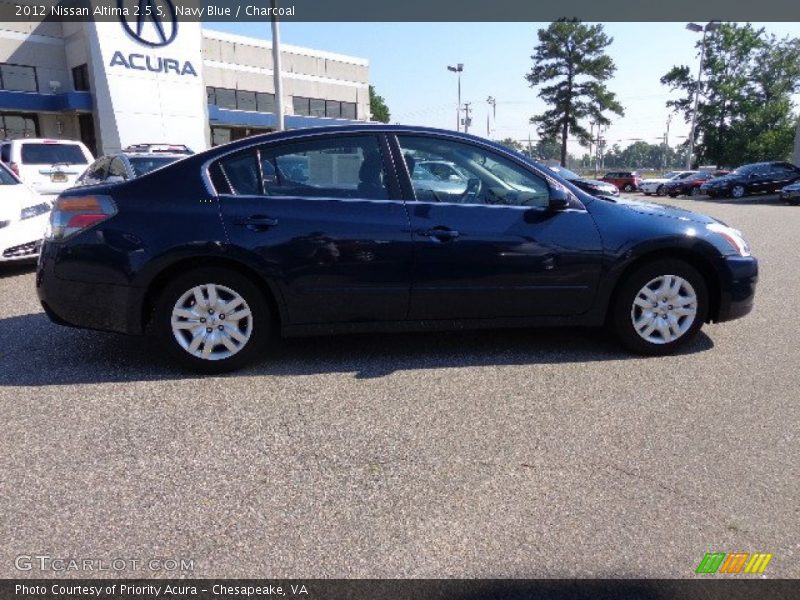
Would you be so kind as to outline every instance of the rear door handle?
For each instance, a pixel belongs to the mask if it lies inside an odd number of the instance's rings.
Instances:
[[[428,237],[441,242],[453,240],[460,236],[460,232],[444,227],[437,227],[427,230],[420,230],[416,233],[421,236]]]
[[[243,226],[254,231],[263,231],[278,224],[278,220],[274,218],[264,215],[253,215],[236,221],[237,225]]]

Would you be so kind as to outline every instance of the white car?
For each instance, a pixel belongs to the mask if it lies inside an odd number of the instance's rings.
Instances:
[[[5,141],[0,144],[0,160],[26,184],[37,193],[55,196],[70,187],[74,186],[77,179],[94,159],[87,147],[79,141],[35,138],[25,138]]]
[[[641,181],[639,188],[645,195],[662,195],[661,188],[667,181],[678,178],[694,173],[696,171],[670,171],[665,174],[663,178],[646,179]]]
[[[0,262],[28,259],[38,255],[44,233],[48,224],[51,205],[48,199],[36,193],[23,183],[4,165],[0,165]]]

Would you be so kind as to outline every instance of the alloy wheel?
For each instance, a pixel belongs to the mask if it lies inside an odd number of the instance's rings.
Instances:
[[[735,198],[742,198],[745,194],[745,190],[743,186],[741,185],[737,185],[732,188],[732,196]]]

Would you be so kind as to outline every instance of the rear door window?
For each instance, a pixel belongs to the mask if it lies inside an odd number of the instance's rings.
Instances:
[[[52,144],[42,143],[23,143],[21,149],[21,160],[23,164],[32,165],[51,165],[56,163],[79,164],[87,164],[88,162],[82,151],[81,147],[75,144],[66,144],[56,143]]]

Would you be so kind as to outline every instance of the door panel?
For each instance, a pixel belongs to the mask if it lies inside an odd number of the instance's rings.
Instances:
[[[410,319],[522,317],[578,314],[590,309],[600,272],[602,254],[599,236],[588,212],[574,210],[552,213],[534,209],[469,205],[464,206],[414,202],[408,204],[415,244],[414,276],[412,285]],[[425,234],[436,227],[458,233],[456,238],[440,240]]]
[[[261,262],[278,276],[277,282],[284,300],[292,324],[405,319],[408,307],[411,272],[411,243],[406,212],[402,202],[288,197],[238,196],[224,195],[219,197],[222,214],[231,243],[258,255]]]
[[[403,186],[416,199],[407,203],[414,243],[414,265],[409,319],[485,318],[572,315],[584,312],[591,307],[602,268],[602,243],[592,217],[575,198],[574,208],[552,212],[548,207],[551,185],[542,174],[480,145],[429,136],[400,136],[395,140]],[[450,180],[437,183],[413,176],[417,166],[434,160],[451,164],[465,180],[458,187]]]
[[[269,144],[220,161],[220,169],[211,168],[217,188],[229,185],[229,193],[219,196],[222,215],[231,243],[239,250],[254,253],[279,289],[291,324],[361,321],[388,321],[405,319],[408,311],[411,275],[412,243],[407,213],[403,201],[392,198],[396,184],[387,180],[395,175],[387,169],[377,135],[355,136],[350,139],[340,135],[287,144]]]

